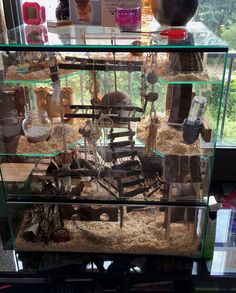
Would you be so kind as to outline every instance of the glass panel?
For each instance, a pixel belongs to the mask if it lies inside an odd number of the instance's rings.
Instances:
[[[232,53],[233,54],[229,54],[226,78],[227,78],[225,86],[225,91],[224,95],[223,106],[220,124],[221,128],[220,135],[218,139],[218,145],[224,147],[235,147],[236,143],[236,135],[235,131],[236,123],[236,105],[235,101],[236,85],[236,74],[235,76],[236,69],[236,65],[235,60],[236,56]]]
[[[124,34],[112,28],[70,26],[48,32],[43,26],[33,27],[23,26],[8,33],[9,38],[2,42],[0,98],[0,142],[1,174],[15,238],[16,249],[20,251],[64,251],[168,254],[172,255],[201,256],[206,226],[205,216],[208,208],[209,185],[213,164],[226,59],[227,46],[201,24],[195,24],[189,28],[187,38],[179,40],[161,36],[157,33],[149,34],[137,32]]]
[[[36,201],[38,197],[49,197],[56,196],[70,199],[84,200],[82,199],[111,200],[124,199],[158,201],[203,203],[208,194],[217,131],[219,110],[224,71],[225,53],[179,52],[164,53],[150,52],[146,53],[102,52],[68,52],[52,53],[36,51],[32,52],[25,51],[17,52],[7,51],[2,54],[5,67],[1,90],[0,103],[5,106],[0,108],[1,136],[0,153],[1,157],[1,170],[7,193],[9,195]],[[52,82],[56,75],[60,80]],[[204,102],[197,109],[200,100]]]
[[[43,46],[44,49],[51,47],[55,47],[55,50],[62,49],[73,47],[86,49],[93,48],[101,50],[101,46],[113,47],[120,46],[120,47],[125,46],[127,49],[136,46],[140,47],[140,41],[142,46],[148,48],[149,44],[156,48],[170,50],[172,49],[169,45],[176,48],[180,47],[187,48],[207,48],[206,50],[217,48],[227,49],[227,45],[215,35],[211,32],[201,23],[190,23],[187,28],[188,32],[187,38],[180,40],[172,40],[165,36],[160,36],[160,26],[159,28],[156,22],[151,30],[155,33],[144,33],[136,32],[128,33],[120,32],[118,28],[106,28],[99,26],[79,26],[79,25],[55,28],[48,28],[43,25],[33,26],[35,25],[25,26],[23,25],[17,28],[11,30],[0,36],[1,48],[5,46],[9,49],[11,47],[15,49],[16,45],[22,47],[26,46],[34,48],[35,44]]]
[[[192,256],[201,256],[202,243],[203,239],[206,213],[205,208],[170,207],[144,206],[92,205],[81,205],[76,204],[72,205],[19,205],[14,205],[10,204],[10,209],[11,221],[14,227],[15,239],[15,247],[17,251],[60,251],[117,253],[142,254],[162,254]]]

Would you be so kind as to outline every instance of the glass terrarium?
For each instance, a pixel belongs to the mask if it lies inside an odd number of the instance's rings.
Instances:
[[[203,249],[204,229],[206,222],[206,207],[178,207],[160,206],[156,205],[152,206],[142,204],[134,205],[119,205],[115,203],[110,205],[98,204],[40,204],[36,205],[28,204],[21,205],[15,204],[9,204],[9,213],[15,239],[15,249],[18,251],[61,251],[99,253],[154,254],[181,255],[196,257],[200,257]]]
[[[204,26],[199,23],[188,27],[185,36],[177,39],[155,33],[129,32],[120,33],[118,29],[98,27],[65,27],[48,34],[48,43],[40,44],[27,43],[27,36],[16,41],[15,37],[28,31],[24,26],[8,32],[8,43],[0,45],[4,67],[1,89],[0,103],[5,104],[11,113],[15,113],[18,119],[16,135],[7,140],[1,135],[0,147],[1,163],[1,174],[15,245],[16,251],[73,251],[111,253],[168,254],[202,257],[208,213],[209,187],[214,158],[227,52],[227,46]],[[29,139],[26,126],[32,129],[47,128],[47,132],[36,139]]]

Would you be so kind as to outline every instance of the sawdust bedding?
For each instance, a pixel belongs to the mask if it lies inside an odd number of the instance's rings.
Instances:
[[[161,152],[165,154],[176,155],[198,155],[201,153],[200,142],[198,139],[194,144],[189,145],[184,142],[182,135],[182,131],[172,127],[168,125],[167,121],[167,117],[165,117],[160,120],[160,122],[158,126],[158,130],[155,150]],[[147,139],[148,135],[148,131],[150,118],[148,117],[141,121],[138,125],[137,138],[146,144]]]
[[[18,70],[18,66],[14,65],[10,65],[8,69],[6,75],[6,80],[30,80],[38,82],[41,81],[50,80],[51,78],[51,73],[49,68],[43,68],[39,70],[33,71],[26,73],[19,73]],[[68,71],[68,70],[59,69],[59,73],[60,77],[61,77],[65,76],[69,74],[76,73],[75,71],[71,70]]]
[[[26,241],[21,237],[26,225],[23,219],[18,235],[16,237],[16,246],[17,250],[32,251],[63,251],[86,252],[116,253],[143,254],[153,254],[190,255],[200,255],[198,238],[193,241],[190,231],[189,223],[171,224],[170,235],[170,239],[166,240],[166,229],[163,228],[164,214],[158,211],[158,208],[154,208],[147,208],[139,210],[134,210],[129,213],[125,213],[124,225],[121,229],[119,222],[87,222],[75,220],[76,221],[68,220],[64,221],[66,227],[70,232],[71,240],[66,242],[56,243],[51,241],[47,244],[41,242],[35,243]]]
[[[35,143],[29,143],[26,137],[22,135],[20,137],[17,149],[17,153],[20,154],[44,154],[57,153],[63,150],[63,143],[62,136],[54,131],[56,127],[58,126],[54,125],[51,132],[52,134],[48,140],[46,141],[39,142]],[[75,143],[81,139],[81,136],[78,131],[79,127],[78,123],[77,125],[67,125],[66,128],[67,134],[66,139],[68,146],[75,144]]]

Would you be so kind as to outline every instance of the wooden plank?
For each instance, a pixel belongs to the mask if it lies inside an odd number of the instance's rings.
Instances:
[[[192,181],[193,183],[202,182],[201,171],[201,165],[200,156],[191,156],[190,159],[190,166]]]
[[[135,160],[126,160],[128,161],[124,161],[120,164],[112,166],[112,169],[115,170],[123,170],[125,169],[134,167],[139,166],[139,161]]]
[[[146,187],[142,187],[138,188],[134,190],[127,192],[124,194],[124,197],[132,197],[139,194],[142,194],[148,191],[148,188]]]
[[[70,61],[73,62],[77,62],[91,64],[93,65],[94,63],[99,64],[105,64],[109,63],[109,60],[105,59],[98,59],[84,58],[72,56],[66,56],[65,59],[66,62]],[[122,60],[115,60],[114,62],[113,58],[111,61],[110,59],[110,63],[118,65],[124,65],[128,66],[133,65],[138,65],[142,66],[143,65],[143,61],[134,60],[130,61]]]
[[[166,111],[169,112],[171,108],[171,103],[173,95],[174,87],[174,85],[170,84],[169,84],[167,88],[166,103]]]
[[[108,134],[108,139],[114,139],[120,137],[126,137],[126,136],[130,137],[135,135],[135,132],[131,130],[123,132],[117,132]]]
[[[195,223],[196,219],[195,217],[196,209],[194,208],[177,208],[173,207],[171,208],[167,208],[171,210],[170,224],[171,223]]]
[[[72,63],[59,63],[59,65],[58,65],[60,69],[69,70],[86,70],[90,71],[94,70],[99,71],[126,71],[137,72],[141,71],[141,66],[139,65],[129,64],[131,65],[119,65],[119,66],[111,64],[103,64],[105,65],[99,64],[90,64],[82,63],[78,64]]]
[[[203,196],[204,196],[208,195],[210,182],[211,170],[211,159],[209,158],[205,163],[204,169],[203,182],[202,181],[203,189]]]
[[[170,114],[168,122],[171,123],[183,123],[184,119],[188,117],[192,99],[192,84],[175,84],[173,88],[173,95],[171,98],[171,105]],[[166,98],[170,99],[169,95],[171,94],[171,91],[168,92],[168,97]]]
[[[210,121],[209,123],[208,119],[204,118],[203,120],[203,124],[202,137],[205,142],[211,142],[212,132],[211,126],[210,125]]]
[[[135,142],[134,140],[128,140],[126,141],[122,141],[112,142],[107,145],[111,148],[119,148],[127,146],[134,146]]]
[[[178,156],[176,155],[167,155],[164,160],[165,180],[168,183],[172,183],[179,182],[178,169]]]
[[[34,168],[35,166],[35,164],[29,163],[2,163],[1,166],[2,177],[5,182],[22,182],[26,181],[29,176]]]
[[[185,183],[191,182],[191,176],[189,166],[190,165],[189,160],[189,156],[179,156],[180,164],[180,182]]]
[[[122,183],[122,185],[124,188],[127,187],[131,187],[137,185],[138,185],[145,182],[145,178],[141,178],[139,179],[133,180],[126,182]]]
[[[197,201],[198,200],[202,198],[202,188],[201,190],[202,183],[193,183],[193,187],[195,191]]]
[[[0,1],[0,32],[2,32],[6,30],[8,28],[6,28],[5,13],[4,15],[3,1]]]
[[[77,210],[74,209],[73,206],[69,205],[62,205],[63,211],[63,215],[62,213],[63,220],[78,220],[78,219],[82,221],[96,221],[113,222],[117,222],[118,220],[118,207],[107,207],[100,205],[93,205],[89,206],[83,205],[77,205]],[[104,216],[106,215],[105,219],[103,219],[103,214]]]

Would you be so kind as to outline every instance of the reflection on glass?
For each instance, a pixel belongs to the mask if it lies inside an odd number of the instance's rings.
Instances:
[[[151,7],[150,0],[142,0],[142,19],[143,23],[150,22],[152,19],[152,12]]]
[[[26,25],[25,28],[25,33],[27,44],[44,44],[48,42],[48,33],[47,28],[43,25]]]

